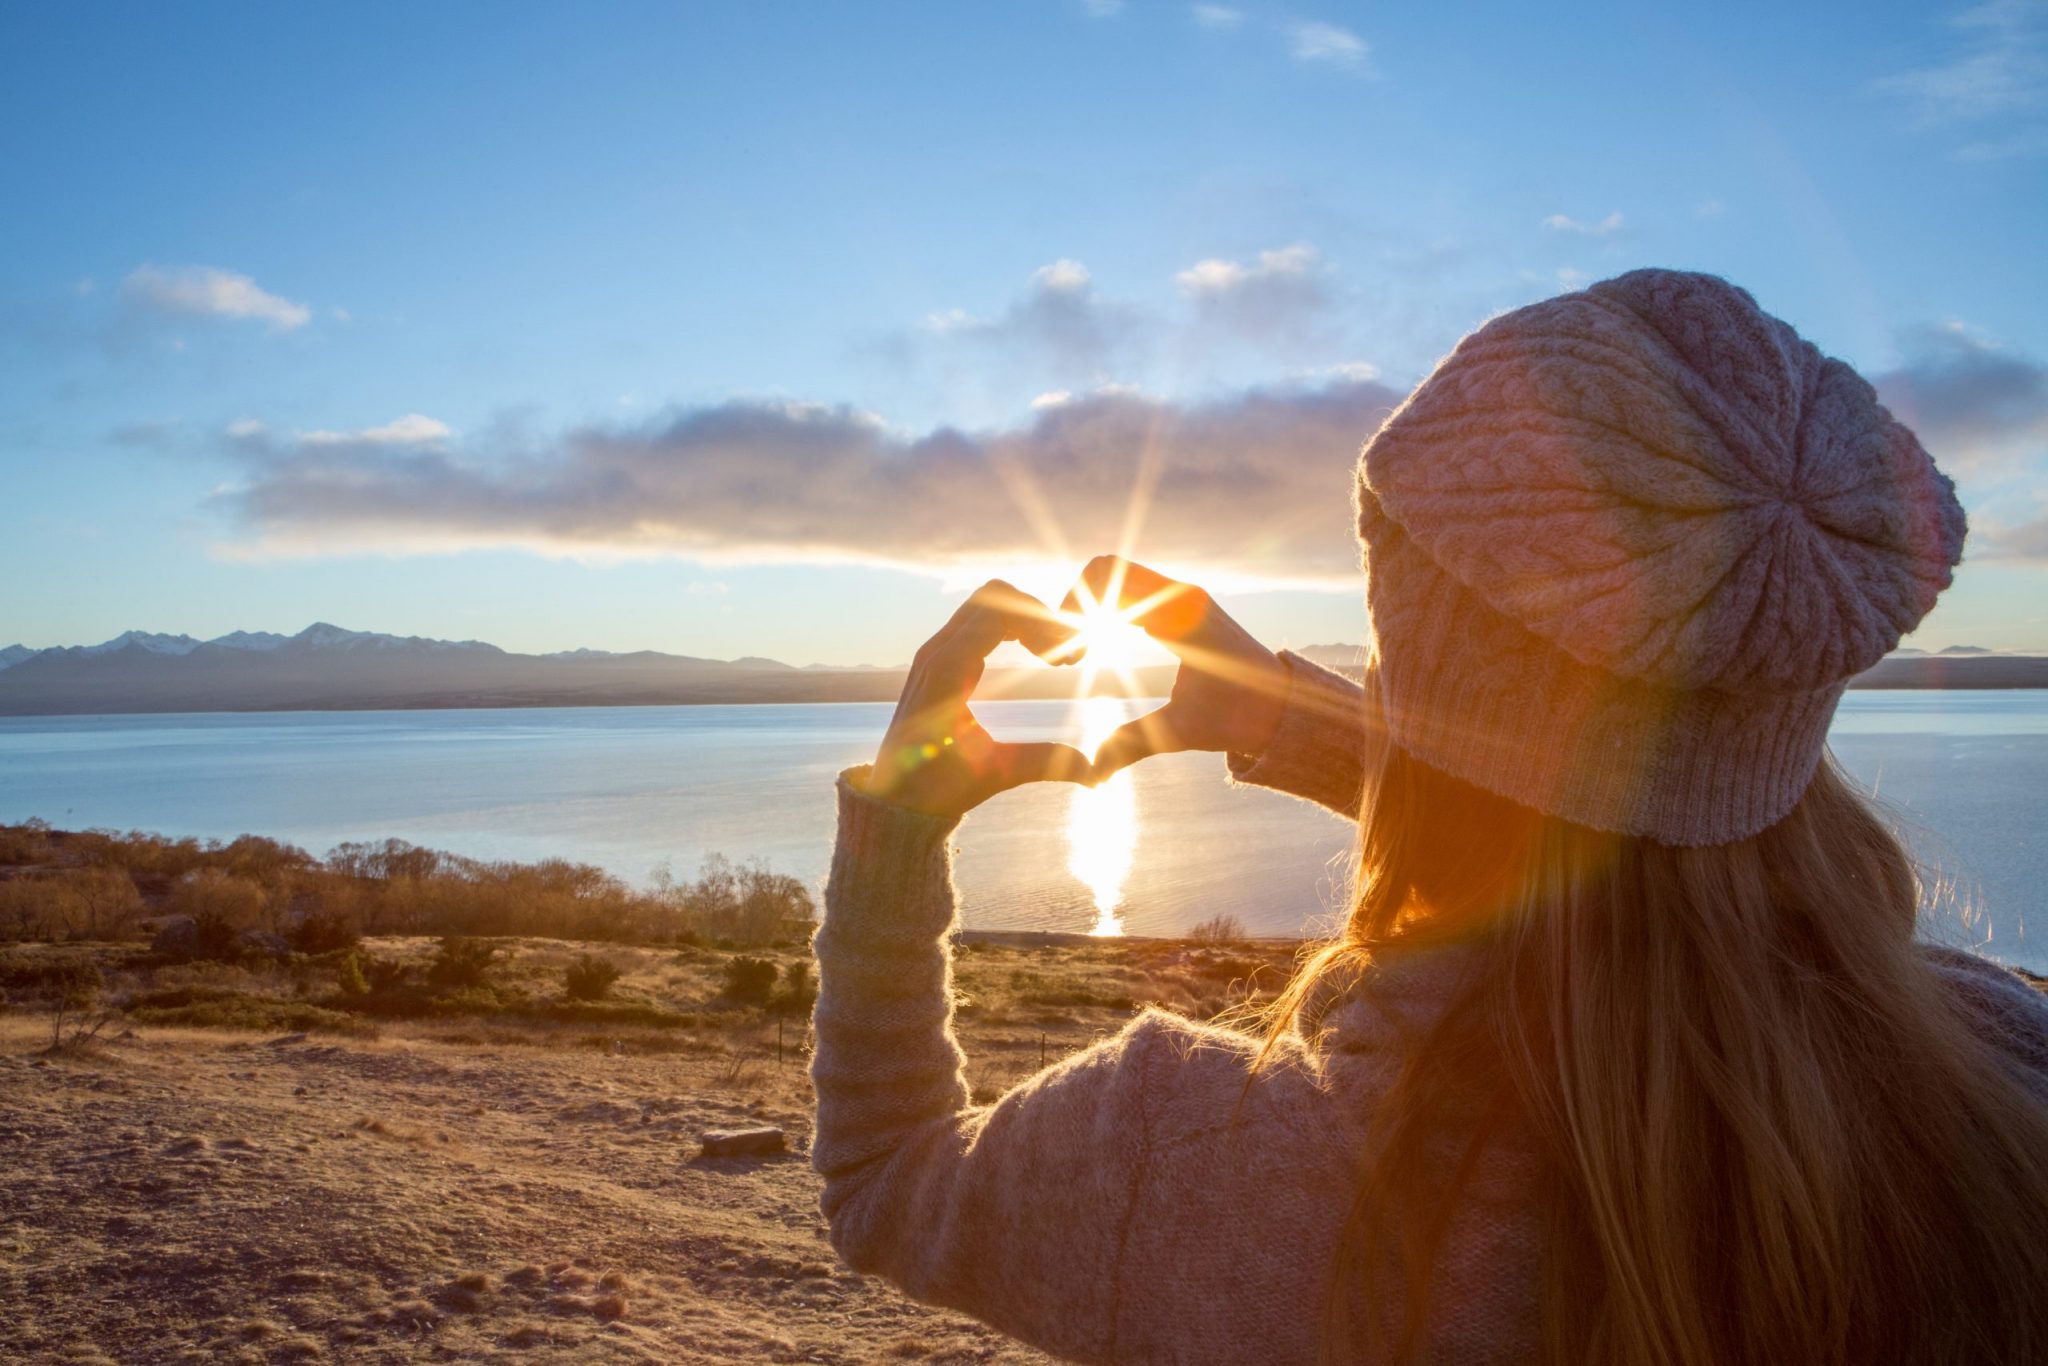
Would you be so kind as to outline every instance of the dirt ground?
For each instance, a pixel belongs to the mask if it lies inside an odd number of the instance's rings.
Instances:
[[[703,1362],[1033,1362],[1047,1359],[959,1316],[926,1308],[840,1264],[827,1243],[808,1157],[810,1092],[797,1039],[775,1063],[768,1023],[744,1049],[717,1038],[683,1049],[422,1023],[385,1026],[378,1038],[114,1025],[91,1045],[50,1053],[47,1022],[19,1011],[0,1017],[0,1145],[8,1169],[0,1206],[0,1360],[69,1362],[540,1360]],[[988,1098],[1051,1057],[1118,1027],[1168,972],[1216,955],[1157,945],[1140,973],[1126,950],[1085,951],[1073,974],[1041,953],[995,947],[962,956],[963,1026],[977,1097]],[[709,1160],[698,1155],[704,1130],[759,1122],[784,1127],[793,1151],[775,1158]],[[1135,1001],[1102,988],[1123,981]]]

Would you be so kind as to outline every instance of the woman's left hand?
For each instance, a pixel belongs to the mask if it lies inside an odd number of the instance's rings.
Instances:
[[[1007,743],[994,740],[973,717],[968,701],[984,673],[986,656],[1005,640],[1016,640],[1042,657],[1049,657],[1075,633],[1040,601],[998,580],[980,588],[918,652],[864,790],[873,796],[927,814],[956,817],[1001,791],[1035,780],[1090,781],[1091,762],[1076,749],[1057,743]]]

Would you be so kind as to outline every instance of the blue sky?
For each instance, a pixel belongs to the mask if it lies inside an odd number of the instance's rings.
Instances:
[[[1293,644],[1360,638],[1362,605],[1348,572],[1348,461],[1377,412],[1490,313],[1646,263],[1718,271],[1878,382],[1962,485],[1974,521],[1969,562],[1915,644],[2048,648],[2048,5],[1231,6],[1051,1],[978,5],[0,5],[0,476],[9,492],[0,556],[0,643],[86,643],[126,630],[294,630],[312,620],[543,650],[585,646],[835,662],[903,660],[961,590],[998,569],[1055,593],[1070,562],[1115,542],[1133,483],[1154,489],[1136,550],[1218,584],[1255,630]],[[1302,457],[1241,495],[1240,451]],[[1163,431],[1195,452],[1157,467],[1126,447]]]

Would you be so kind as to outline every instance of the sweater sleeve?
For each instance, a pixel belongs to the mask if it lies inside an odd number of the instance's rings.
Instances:
[[[822,1202],[834,1246],[854,1269],[885,1276],[921,1300],[963,1310],[1040,1348],[1080,1362],[1129,1360],[1128,1304],[1152,1292],[1122,1285],[1133,1223],[1152,1225],[1165,1210],[1144,1213],[1158,1150],[1150,1092],[1172,1093],[1176,1106],[1227,1117],[1244,1097],[1245,1069],[1190,1066],[1181,1021],[1149,1011],[1118,1034],[1041,1071],[990,1106],[971,1106],[952,1025],[951,974],[946,935],[955,917],[947,845],[954,823],[914,813],[862,794],[856,770],[839,782],[840,825],[817,950],[820,983],[812,1074],[818,1099],[812,1158],[825,1183]]]
[[[1364,689],[1352,680],[1286,650],[1279,656],[1289,671],[1288,693],[1279,726],[1263,755],[1227,755],[1230,774],[1236,782],[1267,787],[1315,802],[1348,819],[1356,819],[1361,806],[1367,719]]]

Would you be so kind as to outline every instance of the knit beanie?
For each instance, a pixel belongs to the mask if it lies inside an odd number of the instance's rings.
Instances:
[[[1464,339],[1365,445],[1356,489],[1374,645],[1373,681],[1391,740],[1425,763],[1516,802],[1585,826],[1688,847],[1736,841],[1765,829],[1790,812],[1818,768],[1833,710],[1850,677],[1878,662],[1929,611],[1960,557],[1966,522],[1950,481],[1850,366],[1823,355],[1739,288],[1711,275],[1644,269],[1501,315]]]

